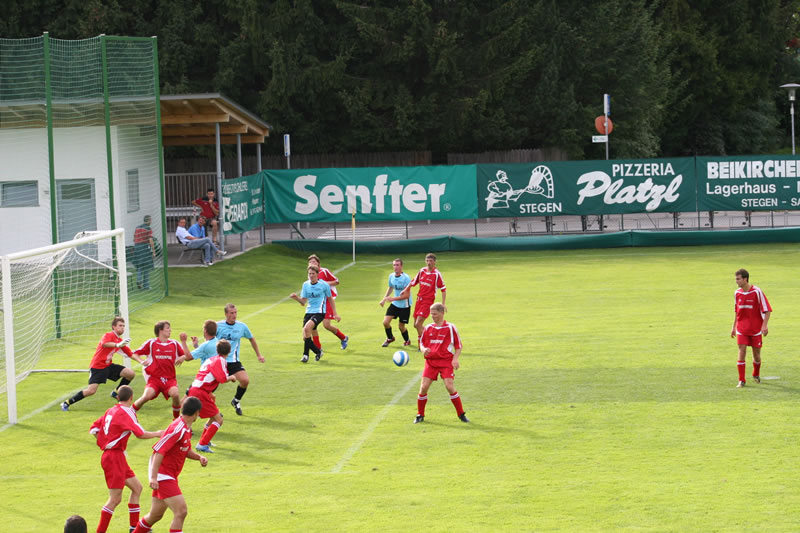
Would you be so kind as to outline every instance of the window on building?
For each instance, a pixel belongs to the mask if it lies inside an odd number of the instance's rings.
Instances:
[[[18,207],[39,206],[38,189],[38,182],[34,181],[16,181],[14,182],[0,182],[0,207]]]
[[[140,207],[139,173],[138,169],[126,170],[127,209],[128,213],[139,211]]]

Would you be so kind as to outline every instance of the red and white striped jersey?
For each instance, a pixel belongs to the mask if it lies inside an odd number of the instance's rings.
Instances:
[[[440,327],[433,323],[426,326],[420,341],[421,349],[429,348],[430,352],[424,357],[427,359],[451,359],[454,355],[455,350],[462,348],[462,342],[455,325],[444,321]]]
[[[176,379],[175,362],[178,357],[184,355],[183,349],[179,343],[171,339],[164,342],[159,341],[156,337],[147,341],[138,349],[133,353],[146,356],[150,362],[143,370],[144,375],[149,379],[149,377],[157,377],[169,379]]]
[[[330,285],[330,282],[339,282],[338,278],[329,270],[326,268],[320,267],[318,277],[322,280],[328,282]],[[334,286],[331,286],[330,288],[331,290],[332,296],[334,299],[337,295],[337,292]]]
[[[99,418],[93,423],[90,429],[90,433],[97,436],[97,443],[100,448],[104,450],[112,450],[125,451],[129,437],[133,434],[140,437],[145,431],[138,422],[137,416],[135,410],[131,407],[125,406],[121,404],[117,404],[109,409]]]
[[[761,334],[764,318],[766,312],[772,312],[772,309],[764,293],[756,285],[752,285],[747,292],[740,288],[735,291],[735,299],[736,333],[742,335],[755,336]]]
[[[432,272],[428,271],[427,267],[422,267],[410,284],[412,287],[419,285],[420,287],[417,296],[417,300],[433,301],[435,298],[436,289],[443,291],[447,289],[440,271],[435,268]]]
[[[221,383],[226,383],[228,376],[226,358],[218,355],[204,361],[199,370],[191,386],[193,388],[201,389],[212,394]]]
[[[187,455],[191,447],[191,428],[187,426],[182,417],[178,417],[171,423],[157,443],[153,447],[154,453],[150,460],[150,477],[152,480],[153,456],[158,453],[164,456],[157,474],[157,480],[172,479],[177,479],[183,467]]]

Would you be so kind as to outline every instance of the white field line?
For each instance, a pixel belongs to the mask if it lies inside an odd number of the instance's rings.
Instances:
[[[343,455],[339,461],[333,468],[331,473],[340,473],[342,469],[370,437],[374,431],[390,410],[415,384],[419,382],[420,376],[418,373],[388,402],[367,427],[361,435]]]
[[[18,424],[64,401],[69,395],[65,397],[54,401],[29,413],[18,419]],[[246,318],[249,318],[271,309],[288,300],[288,295],[277,302],[263,308],[253,313],[249,314]],[[357,263],[352,262],[334,271],[334,273],[338,273],[356,264]],[[10,424],[6,424],[0,427],[0,433],[13,426]]]

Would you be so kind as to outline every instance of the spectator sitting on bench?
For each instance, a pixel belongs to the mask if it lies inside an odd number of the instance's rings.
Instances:
[[[199,239],[206,238],[206,219],[203,215],[199,215],[196,220],[195,224],[191,225],[188,230],[189,234]]]
[[[218,250],[209,237],[199,238],[192,236],[186,228],[186,218],[180,218],[176,232],[176,237],[179,242],[190,249],[203,249],[203,265],[208,266],[213,265],[213,259],[214,253],[222,257],[227,253]]]
[[[209,188],[206,195],[193,201],[192,204],[200,208],[201,210],[201,214],[205,219],[205,223],[207,227],[210,226],[213,239],[214,242],[218,242],[218,228],[219,204],[215,197],[215,192],[213,188]]]

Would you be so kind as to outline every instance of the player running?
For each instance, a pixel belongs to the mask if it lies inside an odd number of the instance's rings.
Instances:
[[[234,408],[237,415],[242,416],[243,412],[240,404],[249,384],[249,377],[240,360],[240,344],[241,338],[247,338],[256,354],[258,361],[264,363],[265,359],[260,352],[256,340],[245,323],[236,321],[238,310],[234,304],[228,302],[224,309],[226,320],[217,322],[217,329],[216,338],[228,340],[231,345],[231,351],[227,358],[227,374],[234,376],[238,382],[237,390],[231,404]]]
[[[753,361],[753,378],[756,383],[760,383],[761,351],[763,339],[768,333],[768,322],[771,315],[772,309],[766,297],[759,287],[750,284],[748,271],[742,268],[735,272],[735,280],[738,288],[735,292],[735,315],[730,337],[737,339],[738,349],[738,360],[737,365],[739,380],[736,388],[744,387],[746,383],[745,375],[746,367],[746,355],[747,345],[751,346]]]
[[[303,283],[300,296],[293,292],[289,296],[300,304],[306,306],[306,312],[303,319],[303,328],[304,350],[301,362],[307,363],[309,358],[309,351],[313,351],[315,355],[315,360],[318,361],[322,358],[323,350],[315,345],[312,338],[316,331],[318,325],[323,321],[326,314],[326,303],[332,308],[332,318],[338,322],[340,318],[336,311],[335,302],[331,297],[331,288],[325,281],[318,279],[319,268],[312,265],[307,268],[308,280]]]
[[[214,392],[220,384],[228,382],[235,382],[237,378],[228,375],[226,359],[231,349],[230,343],[223,339],[216,344],[217,356],[208,359],[203,362],[187,394],[188,396],[195,397],[201,400],[203,406],[198,417],[211,420],[206,425],[196,448],[199,452],[214,453],[210,448],[210,442],[223,423],[223,417],[215,403]]]
[[[410,288],[419,285],[414,311],[414,326],[418,334],[417,344],[419,351],[420,341],[424,328],[424,322],[430,314],[430,308],[435,300],[436,289],[441,290],[442,305],[445,305],[446,297],[446,287],[441,274],[436,268],[436,256],[432,253],[426,254],[426,266],[421,269],[401,296],[406,296],[410,295]]]
[[[460,420],[465,423],[469,421],[464,411],[460,397],[454,386],[454,371],[460,368],[459,357],[462,350],[462,343],[455,325],[444,320],[445,308],[443,304],[438,303],[431,305],[430,312],[434,322],[425,328],[421,341],[421,346],[425,362],[420,389],[417,401],[418,412],[413,423],[419,423],[424,421],[428,390],[431,384],[441,375]]]
[[[187,513],[187,505],[178,483],[178,477],[182,470],[186,458],[199,461],[203,468],[208,464],[207,458],[196,453],[191,447],[191,426],[198,417],[203,404],[198,398],[187,397],[181,409],[181,416],[173,421],[164,432],[162,437],[153,447],[154,451],[150,459],[149,472],[150,486],[153,490],[151,508],[148,514],[139,521],[133,533],[149,533],[154,525],[161,519],[168,508],[173,512],[173,519],[170,525],[170,531],[181,532]]]
[[[134,402],[133,407],[138,411],[144,404],[158,396],[159,392],[166,398],[171,398],[172,404],[173,420],[179,416],[181,405],[175,367],[183,362],[185,358],[183,349],[177,341],[170,339],[171,331],[171,324],[167,321],[160,321],[154,325],[155,338],[149,340],[133,353],[146,356],[150,362],[143,370],[143,374],[147,381],[143,395]]]
[[[411,280],[409,276],[403,272],[403,262],[400,258],[393,260],[393,266],[394,272],[388,276],[388,286],[385,296],[379,303],[382,308],[386,302],[391,302],[384,317],[383,324],[387,338],[381,347],[388,347],[395,339],[392,332],[391,323],[394,318],[398,318],[399,324],[399,328],[404,340],[403,346],[410,346],[410,341],[407,326],[410,314],[410,293],[404,290],[411,284]],[[394,289],[394,297],[389,296]]]
[[[111,324],[111,331],[105,334],[100,340],[90,364],[90,376],[87,388],[78,392],[68,400],[61,403],[61,411],[67,411],[71,405],[88,396],[94,395],[99,385],[109,380],[116,381],[122,378],[119,385],[111,394],[111,398],[117,398],[117,389],[122,386],[130,383],[135,377],[135,372],[131,369],[112,362],[114,354],[121,351],[127,356],[144,365],[148,364],[146,360],[134,354],[128,346],[131,338],[121,338],[125,330],[125,320],[121,317],[115,317]]]
[[[321,267],[319,257],[313,254],[308,257],[308,266],[316,266],[319,270],[319,279],[328,283],[331,289],[331,296],[328,300],[334,300],[337,296],[337,292],[335,288],[339,284],[339,280],[331,271],[326,268]],[[334,319],[331,303],[327,301],[325,318],[323,320],[323,327],[339,338],[342,350],[346,349],[348,345],[349,337],[342,332],[336,327],[332,325],[331,320]],[[314,333],[313,341],[317,348],[321,348],[321,344],[318,333],[315,328]]]
[[[114,510],[121,503],[123,489],[126,485],[131,491],[128,505],[130,529],[134,528],[139,520],[140,508],[139,500],[143,487],[126,461],[126,447],[131,433],[141,439],[162,437],[163,431],[148,432],[144,430],[138,422],[136,413],[132,406],[133,389],[126,385],[122,385],[117,389],[119,403],[109,409],[91,425],[90,433],[95,436],[97,444],[102,450],[101,462],[110,496],[101,511],[101,518],[96,530],[99,533],[105,533],[113,516]]]

